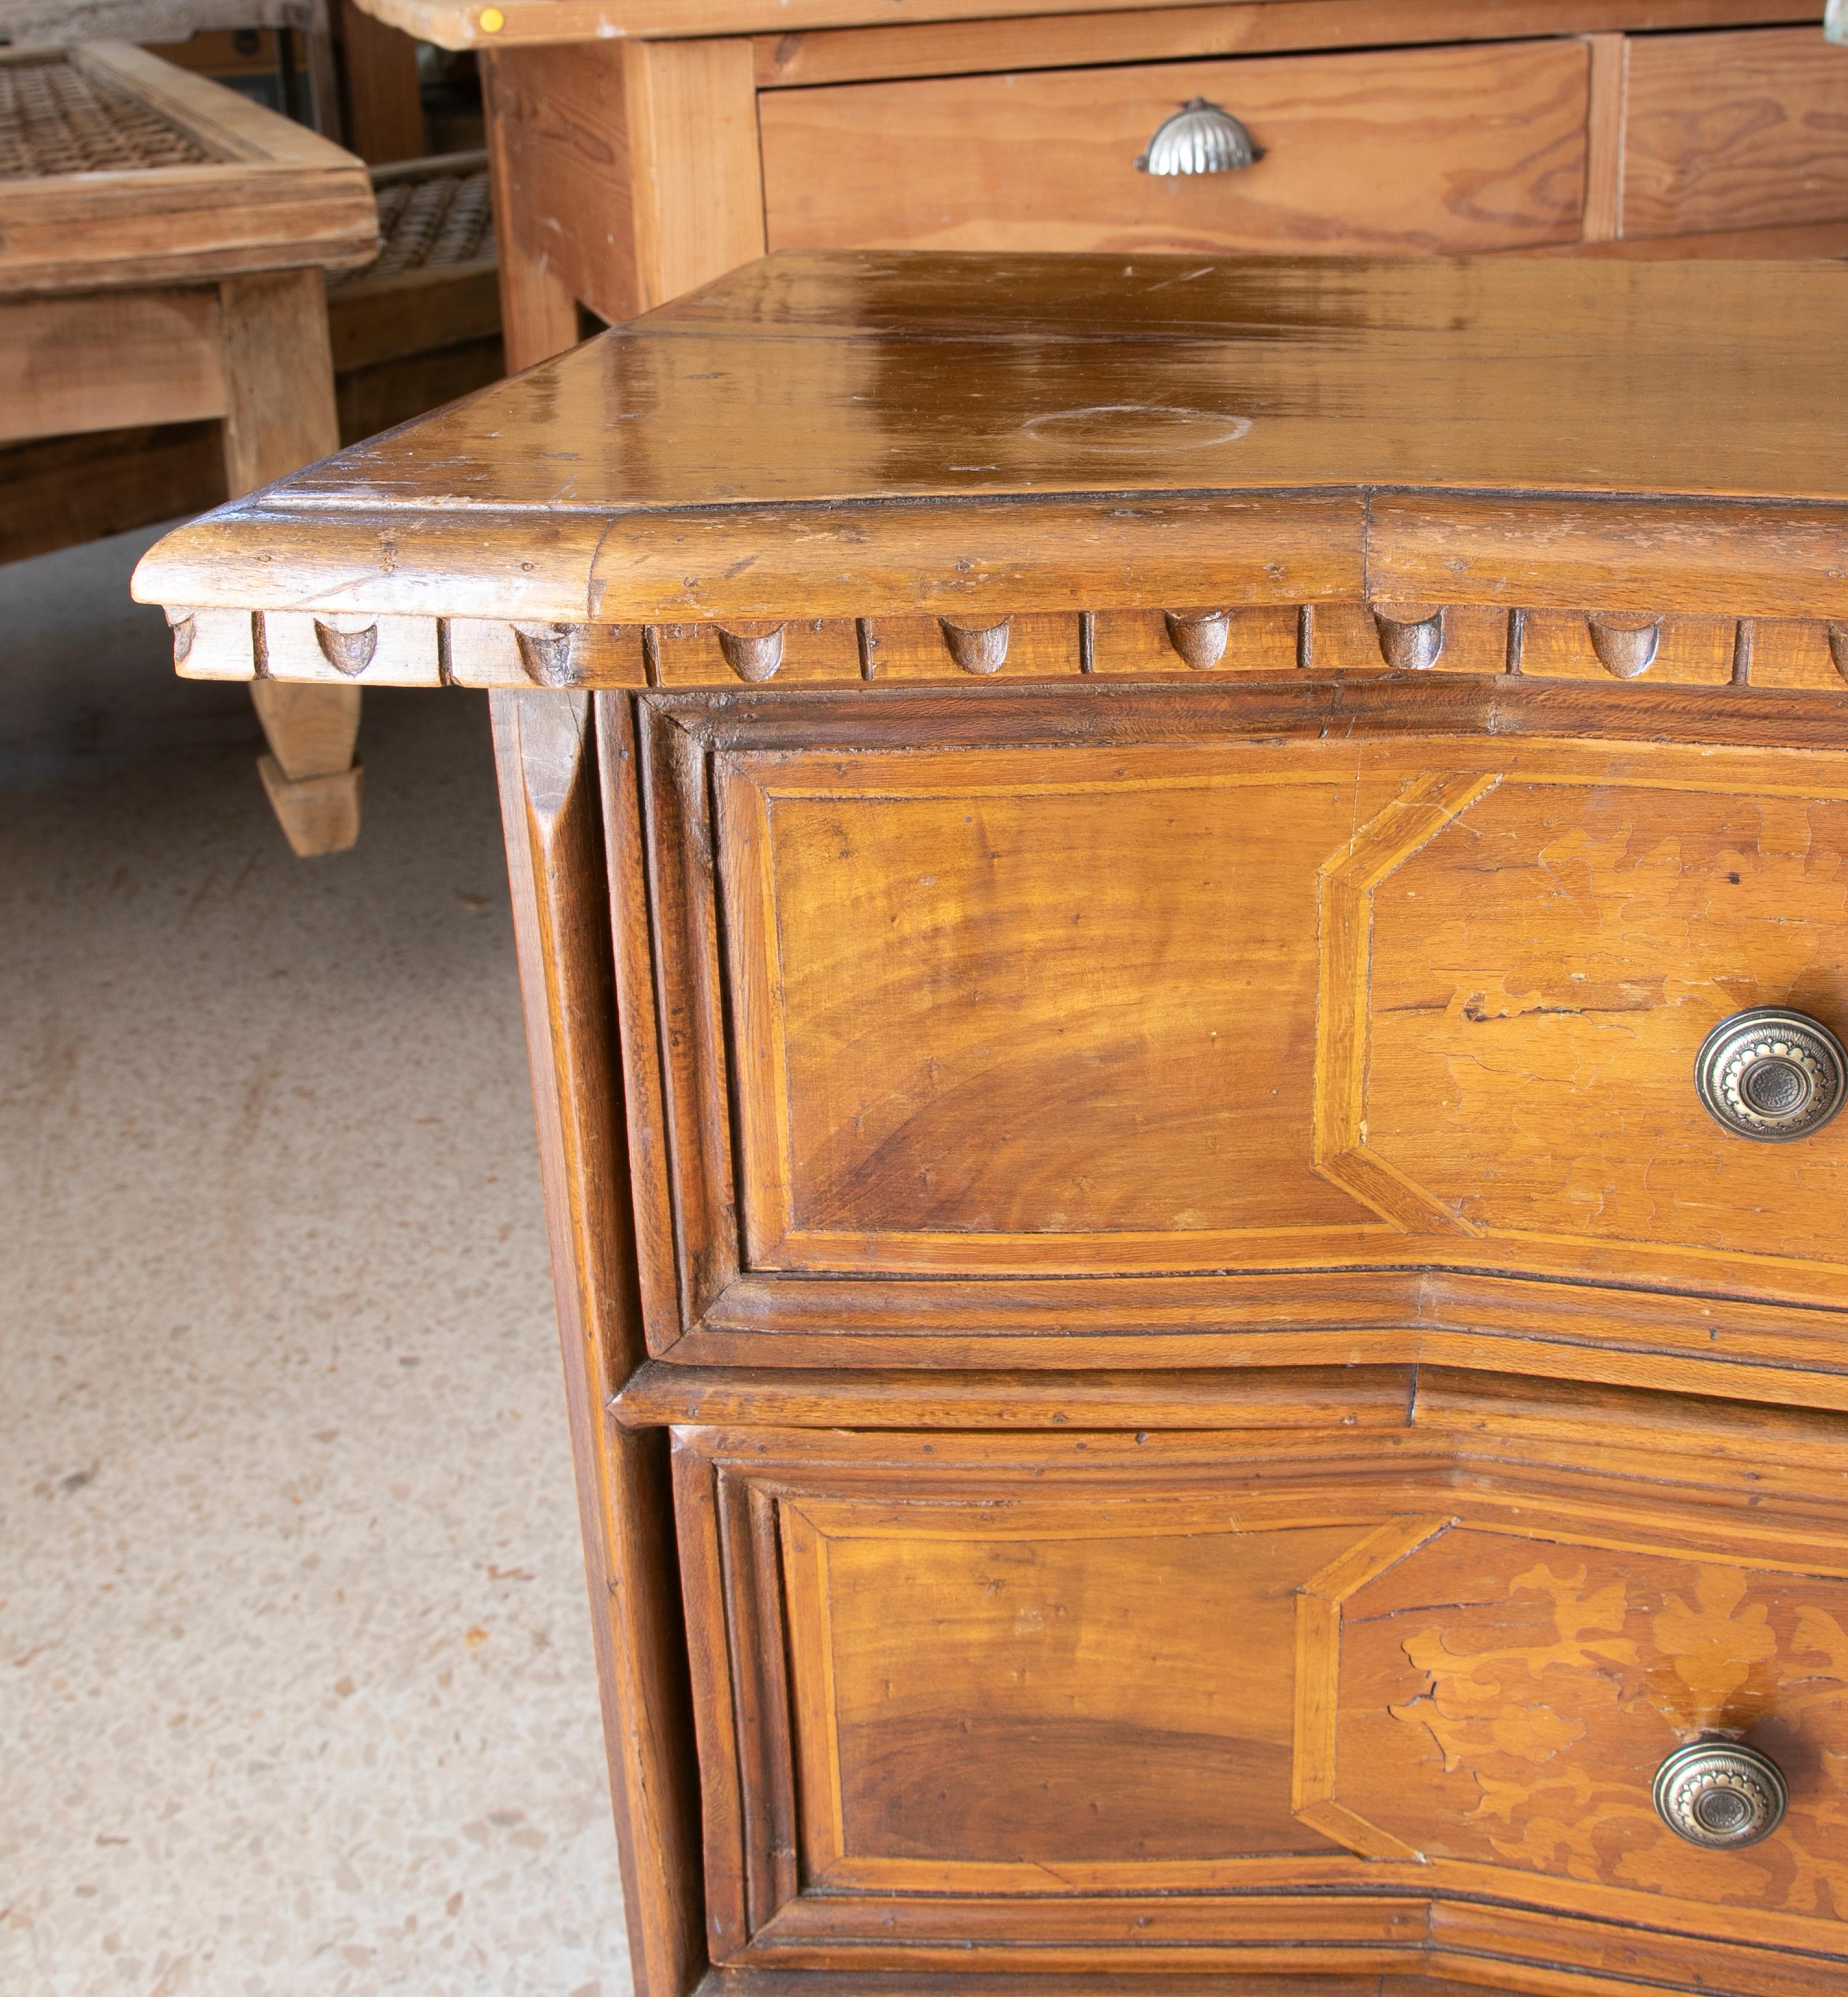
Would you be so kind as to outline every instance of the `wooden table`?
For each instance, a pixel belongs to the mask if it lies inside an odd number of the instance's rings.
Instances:
[[[98,43],[67,50],[0,50],[0,174],[5,176],[6,216],[0,247],[0,443],[210,419],[221,422],[228,488],[240,495],[338,448],[322,271],[364,264],[378,250],[376,211],[364,165],[312,133],[123,43]],[[360,695],[350,685],[307,689],[263,680],[252,693],[271,752],[259,765],[267,795],[294,850],[305,857],[342,850],[358,836],[361,770],[353,759]]]
[[[777,256],[569,355],[179,531],[145,558],[136,588],[176,619],[184,671],[269,673],[328,685],[342,645],[367,651],[356,681],[490,688],[636,1982],[646,1997],[1235,1988],[1335,1997],[1457,1989],[1832,1997],[1848,1974],[1848,1334],[1843,1325],[1848,1003],[1848,427],[1836,359],[1848,285],[1841,265],[941,257]]]
[[[584,312],[618,322],[771,250],[839,248],[1218,254],[1234,251],[1801,257],[1848,254],[1848,53],[1821,40],[1822,0],[357,0],[383,22],[482,57],[503,241],[502,281],[510,364],[529,365],[581,338]],[[1180,177],[1137,171],[1162,123],[1196,98],[1243,120],[1259,156],[1245,167]]]

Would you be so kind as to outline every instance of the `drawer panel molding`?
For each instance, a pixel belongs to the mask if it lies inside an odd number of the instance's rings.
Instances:
[[[1819,1994],[1848,1962],[1836,1906],[1848,1878],[1833,1770],[1848,1751],[1848,1501],[1839,1461],[1818,1480],[1839,1420],[1724,1412],[1645,1395],[1553,1396],[1526,1383],[1434,1374],[1402,1409],[1400,1428],[992,1435],[680,1427],[674,1470],[705,1812],[705,1873],[715,1961],[733,1969],[1004,1968],[1026,1950],[1043,1971],[1248,1966],[1291,1948],[1297,1969],[1413,1964],[1439,1909],[1456,1905],[1487,1960],[1616,1968],[1630,1929],[1648,1930],[1663,1987]],[[1785,1773],[1789,1815],[1764,1844],[1731,1851],[1691,1847],[1656,1815],[1655,1771],[1684,1743],[1741,1738]]]

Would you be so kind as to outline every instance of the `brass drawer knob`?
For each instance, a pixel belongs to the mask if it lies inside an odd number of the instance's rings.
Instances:
[[[1848,1092],[1848,1054],[1830,1030],[1805,1014],[1769,1006],[1743,1012],[1722,1021],[1705,1038],[1697,1060],[1696,1086],[1701,1102],[1719,1123],[1736,1134],[1760,1142],[1787,1141],[1816,1132],[1838,1112]]]
[[[1707,1848],[1734,1849],[1756,1844],[1775,1831],[1786,1810],[1788,1789],[1780,1770],[1768,1757],[1750,1747],[1726,1740],[1708,1739],[1685,1745],[1669,1754],[1657,1772],[1653,1801],[1661,1819],[1677,1837]]]
[[[1236,117],[1204,98],[1195,98],[1157,128],[1146,150],[1136,162],[1138,170],[1158,177],[1226,173],[1253,166],[1260,155],[1248,129]]]

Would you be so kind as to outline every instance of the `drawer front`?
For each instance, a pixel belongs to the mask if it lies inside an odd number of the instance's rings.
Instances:
[[[1814,26],[1632,39],[1628,47],[1622,210],[1624,236],[1644,237],[1749,229],[1848,218],[1848,50],[1826,43]]]
[[[1196,250],[1291,249],[1360,253],[1467,252],[1571,241],[1580,234],[1584,192],[1588,64],[1583,43],[1566,41],[1196,63],[846,86],[765,93],[759,98],[769,247],[865,247],[947,250]],[[1216,102],[1246,122],[1264,156],[1245,171],[1195,177],[1150,177],[1135,165],[1162,121],[1195,96]]]
[[[1435,1267],[1546,1280],[1536,1330],[1568,1308],[1557,1280],[1839,1307],[1848,1187],[1848,1116],[1790,1143],[1757,1144],[1721,1126],[1695,1092],[1696,1054],[1718,1022],[1750,1006],[1790,1005],[1848,1033],[1847,891],[1834,857],[1848,847],[1848,757],[1830,752],[1435,733],[1419,729],[1415,683],[1351,712],[1339,737],[1269,708],[1256,738],[1237,695],[1125,688],[1037,697],[816,695],[746,716],[688,695],[644,710],[653,952],[629,964],[625,985],[665,1009],[665,1182],[644,1240],[678,1230],[679,1271],[653,1264],[657,1332],[705,1314],[765,1330],[859,1326],[902,1337],[1000,1326],[1024,1309],[1042,1340],[1105,1319],[1146,1330],[1176,1295],[1195,1328],[1230,1323],[1242,1283],[1310,1272]],[[1677,1305],[1685,1349],[1712,1353],[1719,1330]]]
[[[676,1485],[705,1802],[709,1933],[733,1964],[984,1968],[1031,1950],[1042,1967],[1265,1967],[1265,1950],[1295,1949],[1295,1966],[1402,1965],[1459,1900],[1481,1954],[1610,1967],[1582,1937],[1600,1921],[1646,1926],[1658,1938],[1624,1965],[1657,1988],[1822,1992],[1848,1963],[1848,1825],[1837,1801],[1848,1754],[1848,1541],[1841,1534],[1839,1437],[1816,1417],[1789,1461],[1775,1431],[1700,1419],[1673,1439],[1704,1459],[1692,1472],[1644,1408],[1573,1411],[1449,1386],[1437,1375],[1388,1429],[1370,1406],[1322,1432],[984,1436],[678,1431]],[[1736,1851],[1699,1849],[1670,1831],[1651,1802],[1656,1771],[1678,1747],[1719,1734],[1767,1754],[1789,1785],[1788,1816],[1764,1842]],[[1767,1964],[1699,1936],[1805,1949],[1808,1965]]]

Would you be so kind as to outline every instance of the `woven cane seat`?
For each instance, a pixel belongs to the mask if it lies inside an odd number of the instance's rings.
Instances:
[[[122,90],[53,55],[43,60],[0,64],[0,181],[38,179],[75,174],[145,170],[212,164],[212,157],[184,133]]]

